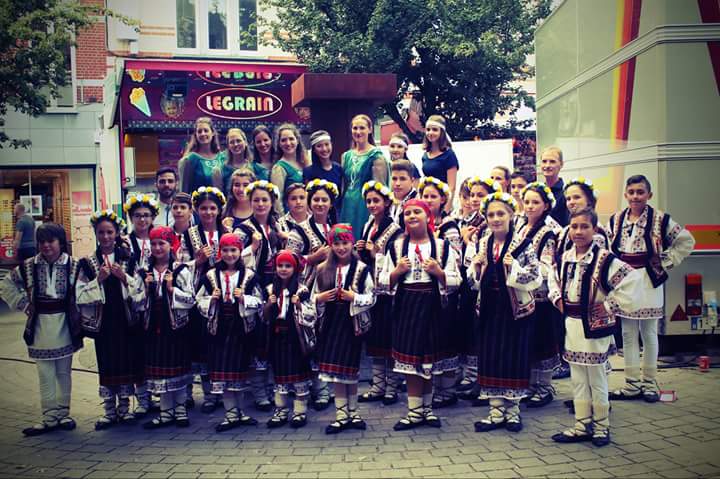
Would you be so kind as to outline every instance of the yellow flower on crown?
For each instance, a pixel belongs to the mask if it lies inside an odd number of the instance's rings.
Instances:
[[[374,180],[366,182],[363,186],[362,191],[364,197],[371,190],[378,192],[380,194],[389,200],[394,201],[394,197],[391,190],[386,186],[380,182]]]
[[[200,195],[205,194],[211,194],[215,196],[219,201],[221,207],[224,207],[226,203],[226,198],[222,191],[217,188],[210,186],[202,186],[195,190],[191,195],[194,207],[198,207],[197,203]]]
[[[126,225],[125,221],[116,214],[112,209],[108,209],[97,211],[92,213],[90,217],[91,226],[95,227],[100,220],[104,219],[108,219],[117,226],[117,228],[121,231],[125,229]]]
[[[427,176],[422,178],[421,179],[418,186],[418,189],[421,195],[426,186],[430,184],[437,188],[446,198],[451,194],[450,189],[448,185],[444,182],[432,176]]]
[[[258,180],[249,184],[245,189],[245,194],[249,197],[254,190],[258,189],[262,189],[268,192],[275,198],[279,198],[279,191],[277,187],[272,183],[265,180]]]
[[[323,179],[315,179],[306,185],[306,191],[309,193],[322,188],[335,198],[337,198],[339,194],[339,190],[336,184],[330,181]]]
[[[484,179],[479,176],[474,176],[468,180],[468,188],[471,189],[476,185],[481,185],[481,184],[485,185],[492,191],[496,192],[501,190],[501,187],[499,183],[495,181],[490,178]]]
[[[594,185],[592,181],[582,176],[573,179],[565,185],[564,190],[565,192],[570,187],[574,185],[583,185],[589,188],[595,198],[597,198],[597,193],[595,189]]]
[[[481,204],[481,214],[486,215],[490,203],[497,201],[502,202],[509,206],[514,213],[517,212],[517,203],[513,197],[510,194],[502,192],[496,192],[489,195],[484,198]]]
[[[530,190],[535,191],[543,196],[544,201],[550,205],[550,209],[555,208],[556,200],[551,190],[544,182],[535,181],[526,185],[523,189],[521,193],[521,198],[524,198],[526,192]]]

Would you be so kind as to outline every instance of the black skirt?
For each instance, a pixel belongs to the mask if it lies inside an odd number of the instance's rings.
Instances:
[[[395,298],[393,309],[393,337],[392,356],[395,361],[395,371],[407,374],[414,374],[429,378],[431,374],[444,372],[438,365],[443,356],[441,337],[442,317],[441,299],[433,283],[419,283],[407,285],[399,285]]]
[[[162,393],[181,389],[190,383],[191,363],[190,352],[189,348],[191,331],[188,325],[176,330],[171,328],[167,304],[163,299],[153,301],[150,316],[149,327],[145,334],[145,378],[151,391],[155,393]]]
[[[213,392],[221,392],[226,389],[233,390],[240,390],[244,388],[244,382],[249,378],[249,368],[254,344],[251,334],[246,334],[243,320],[238,313],[236,303],[219,303],[217,335],[208,335],[210,339],[208,343],[208,367],[210,379],[213,384]]]
[[[196,306],[190,309],[190,317],[188,327],[190,332],[189,353],[191,358],[191,362],[197,364],[205,366],[208,362],[208,351],[209,335],[207,325],[207,320],[199,311]]]
[[[130,326],[124,312],[121,284],[117,278],[110,276],[104,282],[105,296],[106,300],[102,312],[102,322],[100,330],[94,337],[99,376],[99,385],[110,388],[141,383],[143,379],[144,361],[143,328],[142,324]]]
[[[349,314],[349,303],[340,301],[326,303],[324,317],[318,340],[318,352],[319,372],[323,379],[328,381],[349,384],[358,383],[362,344],[362,339],[355,336],[352,319]]]
[[[393,326],[392,313],[393,297],[386,295],[377,295],[376,302],[371,311],[371,315],[372,321],[370,330],[366,337],[366,347],[367,355],[372,357],[387,358],[392,357],[392,330]]]
[[[296,327],[293,320],[275,320],[269,327],[269,339],[268,356],[276,384],[292,384],[306,381],[311,378],[311,370],[309,358],[303,355]]]
[[[560,349],[556,339],[560,335],[559,328],[562,317],[561,313],[548,301],[536,301],[534,333],[531,338],[530,347],[531,353],[530,358],[533,367],[538,369],[547,371],[552,369],[559,364],[559,357]]]
[[[477,298],[477,291],[472,290],[468,283],[464,282],[460,287],[459,296],[459,303],[456,323],[457,327],[455,337],[455,346],[458,353],[467,356],[475,356],[477,353],[475,345],[475,340],[477,324],[475,307]]]
[[[489,397],[503,397],[507,399],[520,399],[528,394],[530,370],[530,338],[533,331],[534,318],[531,316],[516,320],[513,316],[507,291],[503,287],[496,288],[483,286],[478,331],[478,383],[481,389],[481,395]]]

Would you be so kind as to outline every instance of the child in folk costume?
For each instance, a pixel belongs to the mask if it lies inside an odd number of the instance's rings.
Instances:
[[[533,293],[542,283],[539,264],[533,246],[522,238],[513,228],[513,216],[516,211],[516,201],[507,193],[496,192],[484,198],[481,210],[487,220],[490,233],[481,239],[478,250],[471,263],[468,275],[478,293],[477,301],[479,314],[478,341],[478,383],[481,397],[489,399],[489,416],[475,423],[475,431],[482,432],[504,427],[511,432],[519,432],[522,428],[519,407],[521,399],[528,395],[530,370],[530,340],[533,333],[535,305]]]
[[[476,251],[480,240],[487,232],[487,223],[480,211],[482,200],[488,195],[501,190],[500,184],[490,179],[483,179],[477,175],[467,179],[467,201],[475,212],[469,218],[467,223],[459,222],[463,243],[461,256],[462,260],[460,270],[462,277],[462,281],[459,292],[458,321],[458,351],[461,355],[463,370],[463,377],[457,387],[459,398],[476,401],[478,397],[477,390],[477,354],[475,344],[475,306],[477,295],[472,289],[467,278],[467,270]],[[461,198],[463,193],[461,188]]]
[[[231,231],[238,227],[241,223],[249,219],[252,214],[252,207],[249,199],[245,193],[246,188],[257,179],[252,171],[245,168],[241,168],[234,171],[230,177],[231,188],[228,194],[227,203],[222,213],[223,221],[223,225]]]
[[[199,217],[199,223],[190,227],[183,235],[180,247],[178,251],[178,260],[187,264],[193,273],[194,288],[197,290],[202,279],[215,264],[219,250],[219,241],[221,236],[229,231],[222,223],[220,214],[226,202],[224,194],[218,188],[202,186],[191,194],[193,206]],[[202,413],[212,413],[218,406],[217,395],[212,394],[209,376],[207,368],[208,354],[208,337],[206,321],[196,308],[191,309],[190,316],[191,342],[190,346],[193,374],[200,374],[203,393],[203,402],[201,408]],[[189,388],[188,394],[192,399],[192,392]],[[194,400],[187,403],[194,404]]]
[[[293,414],[290,423],[291,427],[298,428],[305,426],[307,422],[307,399],[310,393],[310,380],[312,376],[309,356],[315,345],[315,309],[310,299],[310,294],[307,288],[298,282],[302,266],[300,257],[287,250],[282,250],[275,256],[276,274],[273,283],[266,288],[267,300],[264,307],[264,321],[268,323],[268,343],[269,361],[274,375],[275,389],[275,412],[267,423],[268,428],[277,428],[287,423],[290,411],[288,405],[288,394],[294,390]]]
[[[151,256],[149,234],[153,226],[153,222],[159,211],[159,204],[151,195],[137,193],[129,196],[123,207],[124,212],[128,215],[132,224],[132,230],[128,237],[128,241],[135,265],[135,269],[146,269]],[[139,377],[135,385],[135,393],[137,404],[133,412],[136,417],[140,418],[145,416],[152,406],[151,396],[148,392],[143,378]],[[143,340],[143,328],[138,322],[133,330],[136,336],[131,342],[142,344]],[[139,349],[137,359],[142,373],[143,356],[143,350]]]
[[[150,247],[149,232],[153,225],[153,222],[159,211],[159,204],[151,195],[139,194],[131,194],[123,205],[123,209],[130,219],[132,226],[132,230],[128,236],[131,253],[134,258],[135,262],[137,268],[146,268],[151,255]]]
[[[372,402],[382,400],[386,406],[398,402],[398,392],[402,379],[393,372],[392,347],[392,298],[386,290],[378,290],[376,285],[376,305],[371,309],[372,325],[366,339],[367,354],[373,358],[372,369],[372,380],[370,389],[357,398],[359,402]],[[373,180],[364,184],[363,191],[367,208],[371,216],[366,224],[361,238],[355,245],[361,260],[370,266],[373,273],[375,284],[379,284],[377,280],[382,269],[387,248],[402,232],[400,228],[389,216],[389,208],[393,201],[393,197],[389,188]]]
[[[0,297],[12,308],[23,312],[28,316],[23,336],[28,349],[28,356],[35,360],[38,370],[42,421],[34,426],[24,429],[23,434],[27,436],[35,436],[58,429],[67,430],[75,429],[76,423],[70,416],[72,354],[82,347],[82,335],[79,317],[76,309],[74,288],[78,271],[78,261],[68,255],[65,231],[62,226],[52,223],[44,223],[36,229],[36,238],[40,254],[25,260],[0,282]]]
[[[534,291],[535,303],[535,331],[530,342],[531,358],[531,367],[530,382],[531,394],[528,401],[528,407],[535,408],[545,406],[553,400],[555,391],[552,386],[552,376],[554,368],[560,364],[559,357],[560,349],[557,340],[561,330],[561,317],[548,299],[548,275],[553,274],[555,262],[556,239],[560,229],[553,230],[546,221],[555,205],[555,199],[551,189],[542,182],[531,182],[521,194],[524,204],[525,224],[518,228],[519,235],[531,244],[539,261],[542,284]]]
[[[590,180],[583,177],[577,177],[568,182],[564,188],[564,192],[566,207],[569,213],[595,208],[597,200],[595,189],[593,184]],[[564,227],[558,235],[556,250],[556,262],[558,262],[563,253],[571,248],[573,244],[570,235],[569,225]],[[607,234],[600,224],[598,226],[597,231],[594,236],[594,241],[600,248],[607,249],[608,245]],[[561,364],[555,371],[552,379],[559,379],[569,377],[570,373],[569,367],[562,354],[561,359]],[[561,350],[564,344],[565,334],[563,321],[559,330],[558,343]],[[558,228],[559,223],[553,220],[553,217],[549,215],[546,220],[553,229]],[[572,401],[565,401],[565,406],[572,407]]]
[[[213,392],[218,397],[222,394],[222,400],[226,410],[224,420],[215,427],[218,432],[229,430],[239,426],[256,425],[258,421],[244,414],[240,408],[247,381],[250,377],[250,365],[255,347],[255,337],[253,331],[257,323],[257,316],[262,306],[259,289],[254,272],[244,266],[241,256],[243,242],[234,233],[226,233],[221,237],[219,245],[219,259],[203,278],[197,296],[198,308],[207,320],[209,352],[208,368]]]
[[[398,223],[402,229],[404,226],[403,209],[406,202],[417,197],[418,193],[415,188],[415,184],[419,178],[419,174],[416,167],[407,159],[393,159],[391,165],[391,187],[395,199],[390,208],[389,214],[394,222]],[[417,178],[414,174],[417,173]]]
[[[150,235],[152,255],[147,270],[140,270],[139,275],[145,285],[145,299],[143,325],[145,329],[145,376],[150,392],[160,396],[160,412],[159,416],[144,424],[144,429],[154,429],[174,424],[179,427],[189,427],[186,405],[187,399],[187,387],[192,383],[190,346],[192,332],[189,326],[191,310],[195,304],[193,275],[187,265],[176,262],[175,253],[179,247],[180,241],[171,227],[159,227],[152,228]]]
[[[630,207],[611,216],[608,230],[612,252],[643,275],[643,293],[636,298],[637,309],[631,314],[620,313],[625,363],[625,386],[611,394],[610,398],[618,400],[643,398],[648,402],[659,401],[659,392],[656,379],[658,350],[657,324],[659,319],[664,317],[664,295],[661,286],[667,279],[669,270],[677,266],[692,252],[695,242],[691,234],[666,213],[655,209],[647,204],[652,197],[651,186],[646,177],[640,174],[627,179],[624,196]],[[643,349],[642,374],[640,368],[640,352],[639,337],[642,338]]]
[[[460,230],[463,241],[467,243],[471,235],[478,227],[484,223],[484,218],[480,215],[479,210],[482,199],[487,195],[486,189],[481,187],[483,181],[477,176],[464,179],[461,184],[459,194],[460,207],[451,214],[455,220]],[[471,185],[479,187],[475,188],[475,192],[471,191]]]
[[[522,192],[529,182],[525,174],[520,171],[514,171],[510,176],[510,184],[509,191],[518,204],[518,212],[516,217],[521,219],[524,214],[523,211]]]
[[[135,274],[136,268],[134,259],[123,245],[120,235],[126,226],[124,222],[112,209],[95,212],[90,218],[98,244],[96,252],[91,256],[82,259],[76,288],[77,302],[80,307],[83,328],[88,336],[94,339],[99,376],[99,394],[103,401],[104,414],[95,424],[95,430],[106,429],[118,422],[125,423],[135,422],[135,415],[130,410],[130,398],[135,390],[133,385],[143,382],[143,343],[137,340],[141,337],[138,311],[144,297],[144,289],[141,279]]]
[[[339,194],[338,186],[333,183],[323,179],[316,179],[311,181],[306,185],[307,201],[312,216],[299,224],[288,234],[287,249],[301,256],[305,264],[299,281],[310,288],[314,280],[317,265],[326,260],[330,253],[330,247],[327,242],[328,235],[332,226],[336,221],[336,213],[334,205]],[[331,396],[329,388],[326,382],[321,380],[317,374],[317,366],[316,361],[312,361],[313,369],[316,373],[313,377],[311,392],[314,409],[320,411],[329,407]]]
[[[331,246],[331,252],[327,259],[319,266],[312,290],[312,301],[316,304],[319,328],[317,359],[319,363],[320,379],[335,383],[336,420],[326,427],[326,434],[335,434],[347,428],[366,429],[366,424],[357,411],[357,392],[362,344],[362,335],[366,334],[370,327],[369,309],[375,304],[372,270],[356,257],[353,251],[354,238],[352,228],[349,224],[337,224],[330,230],[328,242]]]
[[[447,363],[440,366],[444,373],[440,376],[434,376],[434,386],[433,407],[438,408],[446,407],[457,403],[457,397],[455,387],[457,370],[459,369],[459,345],[463,342],[457,309],[459,299],[458,290],[447,296],[448,304],[444,311],[450,321],[446,327],[441,329],[439,338],[441,351],[440,361]],[[433,177],[425,177],[420,180],[418,188],[421,198],[429,205],[434,222],[433,228],[434,234],[438,239],[447,240],[456,253],[455,257],[459,264],[463,243],[458,225],[451,215],[446,213],[446,202],[451,198],[452,194],[447,184]]]
[[[446,240],[436,239],[433,230],[434,221],[429,205],[422,200],[412,199],[405,204],[404,214],[406,235],[397,239],[389,246],[380,278],[380,286],[394,295],[393,314],[392,354],[395,361],[394,371],[406,375],[408,387],[408,414],[394,426],[394,430],[407,430],[424,424],[434,427],[441,427],[441,421],[432,411],[432,376],[444,374],[443,367],[448,363],[441,361],[441,329],[446,326],[445,310],[448,295],[453,293],[459,287],[460,279],[455,251]]]
[[[641,292],[642,279],[640,273],[618,259],[609,251],[598,246],[593,238],[596,233],[597,215],[592,209],[571,212],[570,228],[573,247],[564,253],[556,266],[554,274],[548,276],[550,299],[564,315],[566,328],[564,356],[570,364],[574,396],[575,426],[552,437],[554,441],[564,443],[590,441],[597,446],[604,446],[610,442],[609,419],[608,381],[604,366],[609,356],[615,349],[613,332],[616,327],[616,314],[632,310],[636,295]]]
[[[282,247],[282,238],[277,219],[278,215],[274,205],[279,197],[279,192],[275,184],[261,180],[251,183],[246,189],[246,195],[250,200],[253,212],[250,218],[241,224],[234,231],[244,243],[245,247],[242,254],[246,267],[254,271],[261,289],[272,283],[275,275],[274,256]],[[260,411],[269,411],[273,408],[268,397],[269,391],[269,382],[267,366],[267,355],[265,338],[267,337],[266,324],[262,322],[256,326],[254,332],[257,351],[255,357],[255,373],[252,378],[252,386],[255,399],[255,408]]]
[[[283,244],[286,244],[290,232],[299,224],[309,219],[311,215],[308,210],[307,194],[304,183],[291,183],[288,187],[285,193],[286,201],[288,205],[288,212],[278,219],[279,235]]]

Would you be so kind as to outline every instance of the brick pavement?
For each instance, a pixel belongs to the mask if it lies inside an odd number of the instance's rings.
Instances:
[[[678,390],[679,400],[673,404],[613,403],[611,445],[600,449],[587,444],[560,445],[552,442],[549,436],[574,422],[559,400],[571,397],[569,379],[556,382],[560,398],[542,410],[523,410],[524,431],[515,435],[502,430],[483,434],[474,433],[473,424],[486,410],[462,405],[439,411],[444,423],[441,429],[423,428],[407,432],[394,432],[391,427],[404,412],[404,406],[360,405],[360,410],[369,425],[367,431],[347,431],[336,437],[324,435],[324,428],[332,419],[333,411],[311,412],[309,426],[299,430],[285,428],[269,431],[263,425],[270,413],[251,413],[261,422],[261,426],[215,434],[214,427],[221,419],[221,411],[207,416],[196,410],[190,412],[191,426],[186,429],[170,428],[149,433],[137,426],[121,426],[97,433],[92,427],[101,410],[97,392],[97,376],[89,372],[74,371],[72,413],[79,425],[74,432],[57,432],[34,438],[23,438],[20,429],[36,421],[39,408],[35,365],[2,359],[0,375],[0,477],[135,478],[291,478],[500,477],[664,477],[668,478],[720,477],[720,410],[717,406],[720,370],[703,374],[694,369],[661,370],[661,385]],[[25,349],[20,339],[22,317],[6,314],[0,317],[0,357],[26,359]],[[92,367],[92,355],[86,352],[75,359],[75,368]],[[610,378],[611,388],[622,384],[622,373],[614,372]]]

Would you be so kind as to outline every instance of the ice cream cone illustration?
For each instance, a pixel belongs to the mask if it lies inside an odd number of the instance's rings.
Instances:
[[[133,88],[130,95],[130,103],[134,106],[140,111],[144,114],[149,117],[151,116],[151,112],[145,91],[142,87],[137,88]]]

